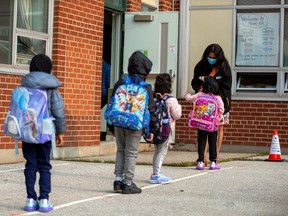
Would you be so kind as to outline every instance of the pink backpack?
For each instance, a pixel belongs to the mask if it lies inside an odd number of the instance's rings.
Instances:
[[[203,130],[211,132],[217,131],[220,120],[220,118],[218,113],[219,105],[218,107],[218,102],[214,95],[210,94],[203,94],[197,98],[194,102],[193,109],[194,110],[190,112],[188,119],[188,124],[190,127],[197,128],[201,130]]]

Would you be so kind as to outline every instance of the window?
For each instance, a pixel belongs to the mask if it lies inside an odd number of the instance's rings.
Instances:
[[[277,73],[263,73],[265,74],[259,73],[238,73],[237,76],[237,91],[240,92],[240,91],[245,92],[249,91],[260,92],[264,91],[273,93],[276,92],[277,77]]]
[[[236,88],[236,96],[244,92],[247,97],[246,93],[258,95],[268,95],[272,97],[278,97],[284,93],[288,93],[288,80],[287,76],[288,58],[288,0],[283,1],[279,0],[237,0],[235,20],[236,18],[235,51],[234,59],[235,64]],[[284,20],[280,18],[284,16]],[[283,83],[283,77],[285,80]]]
[[[105,7],[107,7],[115,10],[124,11],[126,10],[126,0],[105,0]]]
[[[1,70],[5,71],[4,67],[23,68],[27,68],[33,56],[40,53],[51,55],[51,48],[50,46],[52,38],[52,23],[51,15],[52,17],[53,0],[1,0],[0,19],[0,64]]]
[[[288,73],[286,73],[285,76],[285,90],[284,88],[285,93],[288,93]]]

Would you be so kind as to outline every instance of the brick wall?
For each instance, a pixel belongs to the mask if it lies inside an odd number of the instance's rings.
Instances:
[[[104,0],[68,0],[64,1],[55,1],[54,18],[53,62],[56,75],[64,85],[60,90],[63,96],[66,108],[67,126],[67,132],[65,135],[65,146],[83,146],[100,144],[100,123],[101,83],[103,30],[104,8]]]
[[[8,111],[10,103],[12,90],[20,85],[20,83],[22,76],[13,75],[1,74],[0,75],[0,93],[1,97],[0,104],[0,128],[1,132],[0,141],[0,149],[13,149],[14,147],[14,140],[13,140],[7,136],[4,135],[3,131],[4,129],[3,124],[6,117],[6,115]],[[21,143],[19,146],[21,147]]]
[[[127,0],[126,5],[126,11],[129,12],[136,12],[141,11],[141,0]]]
[[[180,4],[180,0],[160,0],[159,3],[159,11],[179,11]]]
[[[288,147],[288,102],[264,101],[240,101],[232,100],[232,109],[230,113],[230,124],[224,127],[224,136],[223,145],[237,145],[260,146],[270,146],[273,134],[273,130],[278,130],[279,138],[281,147]],[[192,106],[191,103],[184,100],[180,100],[183,110],[183,115],[181,119],[176,122],[176,143],[187,143],[189,144],[197,142],[197,130],[188,127],[187,123],[187,119]]]

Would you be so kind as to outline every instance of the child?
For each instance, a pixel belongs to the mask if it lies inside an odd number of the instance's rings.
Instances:
[[[203,170],[204,168],[204,153],[206,142],[208,136],[209,150],[210,170],[215,170],[220,168],[217,161],[217,131],[213,132],[210,132],[203,130],[198,129],[198,157],[196,169],[199,170]],[[219,116],[222,116],[224,112],[224,105],[220,95],[219,94],[219,89],[215,77],[206,76],[204,77],[200,77],[201,80],[204,81],[201,91],[200,91],[194,95],[189,94],[191,93],[186,94],[185,99],[188,101],[194,101],[200,96],[204,94],[210,95],[214,95],[218,102],[218,108],[219,106],[218,112]]]
[[[23,155],[26,160],[25,168],[24,172],[27,196],[27,201],[24,209],[27,211],[33,211],[38,210],[42,212],[48,212],[54,209],[50,202],[49,198],[49,194],[51,191],[51,173],[50,171],[52,167],[50,163],[51,140],[43,144],[22,143],[22,147]],[[52,68],[52,63],[49,57],[43,54],[39,54],[34,56],[30,64],[30,73],[25,76],[21,81],[21,86],[30,88],[45,89],[47,93],[49,113],[55,119],[56,137],[56,141],[58,145],[63,145],[63,135],[66,129],[65,113],[63,100],[57,88],[61,86],[59,81],[51,74]],[[40,175],[39,184],[40,193],[38,198],[34,189],[36,178],[36,172],[38,171]]]
[[[166,100],[166,104],[168,109],[168,114],[170,118],[170,128],[171,126],[170,134],[169,138],[163,143],[154,145],[153,168],[153,173],[150,178],[150,183],[153,184],[166,184],[171,182],[171,177],[168,177],[160,173],[161,169],[164,158],[166,156],[172,134],[172,130],[174,129],[175,121],[176,120],[178,120],[181,116],[182,112],[182,108],[180,104],[178,102],[176,98],[171,95],[172,81],[170,75],[166,73],[162,73],[164,74],[159,74],[156,78],[155,84],[154,87],[154,93],[155,97],[159,95],[163,98],[165,96],[171,96]]]
[[[139,189],[134,182],[133,184],[134,174],[135,168],[138,155],[138,149],[140,142],[142,136],[144,131],[142,130],[132,130],[119,127],[113,127],[110,125],[108,125],[110,132],[116,137],[117,149],[115,167],[114,173],[116,177],[113,186],[115,192],[121,192],[124,194],[135,194],[143,192],[140,187]],[[129,59],[128,72],[129,76],[136,81],[138,81],[136,76],[132,75],[138,75],[142,81],[145,81],[152,68],[152,63],[141,51],[135,51]],[[148,103],[150,114],[150,135],[149,139],[153,139],[154,133],[158,130],[155,126],[156,121],[157,121],[155,113],[155,104],[153,98],[153,94],[152,90],[151,85],[145,86],[145,87],[149,95],[149,105]],[[119,86],[124,84],[121,78],[115,85],[113,91],[112,96],[114,96],[116,91]]]

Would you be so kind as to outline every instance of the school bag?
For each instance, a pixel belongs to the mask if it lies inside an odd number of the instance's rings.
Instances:
[[[218,114],[218,110],[219,106],[218,107],[218,102],[214,95],[210,94],[203,94],[197,98],[194,102],[193,109],[194,110],[190,112],[188,119],[188,125],[191,127],[211,132],[219,130],[218,129],[219,121],[220,119]]]
[[[170,118],[167,105],[166,104],[166,100],[170,98],[172,96],[166,95],[162,96],[161,94],[156,94],[155,98],[154,96],[154,100],[156,107],[156,114],[157,120],[156,125],[158,129],[154,134],[154,136],[153,141],[147,141],[147,139],[145,135],[144,136],[145,141],[149,143],[157,144],[161,144],[163,143],[169,138],[171,130],[170,123]]]
[[[104,116],[108,124],[113,126],[125,128],[133,130],[140,130],[145,129],[146,133],[149,134],[150,113],[148,109],[149,95],[145,87],[145,86],[150,85],[146,82],[142,81],[138,75],[133,75],[131,78],[130,76],[122,78],[123,84],[119,86],[116,90],[114,95],[111,99],[105,111]]]
[[[4,133],[9,136],[15,139],[15,151],[18,155],[18,141],[36,144],[43,144],[48,141],[52,141],[53,156],[56,157],[55,151],[56,147],[55,140],[55,130],[53,120],[53,118],[49,116],[47,94],[45,90],[29,88],[24,87],[20,86],[13,90],[8,113],[4,123]]]

